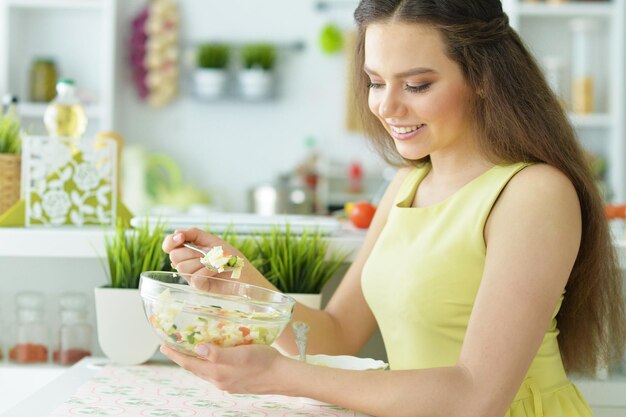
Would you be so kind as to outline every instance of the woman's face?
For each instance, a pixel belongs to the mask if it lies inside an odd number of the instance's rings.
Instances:
[[[436,153],[462,152],[471,139],[470,107],[469,103],[470,91],[457,64],[446,56],[444,44],[437,30],[428,25],[392,22],[372,24],[367,29],[365,37],[365,58],[364,69],[370,78],[369,107],[392,137],[399,152],[406,159],[415,160]]]

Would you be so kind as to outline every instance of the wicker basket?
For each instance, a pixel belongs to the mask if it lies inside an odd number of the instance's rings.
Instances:
[[[0,154],[0,215],[6,211],[20,199],[20,186],[21,164],[21,156],[14,154]]]

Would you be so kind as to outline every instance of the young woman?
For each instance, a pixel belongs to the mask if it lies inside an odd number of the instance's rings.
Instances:
[[[378,325],[382,331],[392,371],[358,372],[312,366],[284,357],[267,345],[224,348],[203,344],[198,350],[201,359],[182,355],[164,347],[163,352],[185,368],[227,391],[280,394],[311,397],[377,416],[515,417],[530,416],[561,417],[592,416],[586,402],[567,378],[567,372],[593,373],[598,367],[618,359],[624,353],[626,327],[620,277],[603,212],[603,206],[570,124],[522,41],[511,28],[498,0],[362,0],[354,14],[359,26],[357,90],[363,107],[370,109],[363,119],[368,132],[386,160],[402,165],[381,202],[361,250],[324,312],[297,305],[293,318],[310,324],[310,353],[356,354]],[[177,270],[195,275],[191,284],[202,287],[202,277],[208,275],[193,252],[180,246],[186,239],[202,246],[226,245],[215,237],[194,229],[172,233],[163,244]],[[272,286],[247,263],[242,279],[266,287]],[[294,352],[293,334],[287,329],[279,341],[282,348]]]

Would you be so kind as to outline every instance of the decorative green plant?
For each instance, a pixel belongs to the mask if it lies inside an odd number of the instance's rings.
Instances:
[[[19,121],[12,117],[8,116],[0,116],[0,153],[11,154],[19,154],[21,151],[21,130]]]
[[[204,43],[199,46],[197,50],[197,64],[198,68],[207,69],[223,69],[227,67],[230,54],[230,49],[228,45],[220,43]]]
[[[259,68],[265,70],[270,70],[274,67],[276,59],[276,49],[274,45],[267,43],[256,43],[244,45],[241,52],[243,67],[249,69]]]
[[[122,221],[118,220],[113,234],[105,236],[105,245],[107,257],[110,288],[138,288],[141,271],[152,271],[171,270],[167,255],[162,249],[162,241],[165,234],[165,225],[159,222],[152,228],[147,222],[139,228],[129,228]]]
[[[321,292],[324,286],[346,260],[349,253],[340,251],[329,253],[329,244],[320,231],[305,231],[301,234],[293,234],[288,224],[284,232],[276,226],[267,232],[251,236],[243,240],[238,238],[232,233],[225,233],[224,239],[238,248],[259,271],[274,285],[282,292],[289,293],[297,293],[316,294]]]

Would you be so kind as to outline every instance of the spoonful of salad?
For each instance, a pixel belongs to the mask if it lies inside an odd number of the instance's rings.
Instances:
[[[232,271],[231,278],[236,279],[240,277],[242,269],[244,265],[244,258],[226,253],[221,246],[216,246],[207,251],[190,242],[186,242],[182,245],[203,255],[200,259],[201,264],[208,269],[219,273],[223,272]]]

